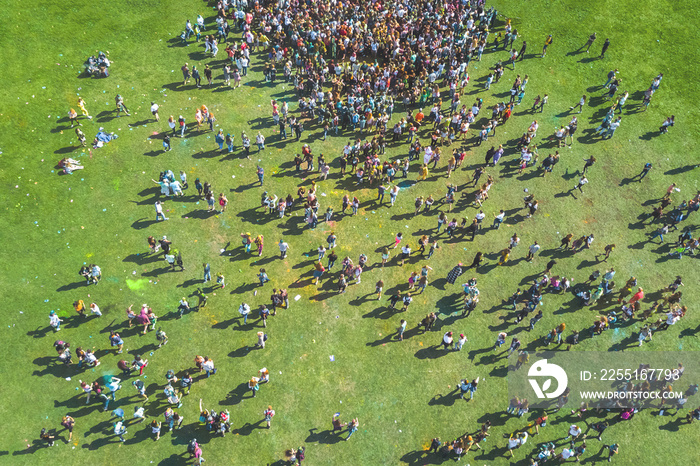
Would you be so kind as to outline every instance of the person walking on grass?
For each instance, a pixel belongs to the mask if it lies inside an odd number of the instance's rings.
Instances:
[[[573,187],[571,191],[578,189],[583,194],[582,187],[589,182],[585,175],[581,177],[577,185]]]
[[[571,112],[572,111],[577,108],[579,108],[578,114],[579,113],[581,113],[586,103],[587,98],[586,95],[583,95],[579,101],[575,106],[570,107]]]
[[[612,82],[616,79],[616,74],[618,73],[618,69],[612,69],[607,75],[607,80],[603,87],[607,89]]]
[[[270,280],[264,268],[260,268],[262,269],[259,269],[259,274],[258,272],[257,277],[260,283],[260,286],[263,286],[266,282],[270,281]]]
[[[123,112],[128,116],[130,116],[130,114],[126,106],[125,106],[123,97],[119,94],[118,93],[115,97],[115,102],[116,106],[117,116],[119,117],[122,115],[119,113]]]
[[[659,129],[660,133],[665,134],[669,131],[669,127],[674,126],[675,122],[675,115],[671,116],[665,120]]]
[[[605,58],[605,54],[608,48],[609,48],[610,42],[609,38],[606,38],[606,39],[602,47],[601,53],[599,57],[600,59]]]
[[[92,119],[92,116],[90,116],[86,108],[85,107],[85,101],[81,98],[83,97],[78,97],[78,106],[81,111],[83,115],[87,117],[87,119]]]
[[[586,176],[585,175],[588,169],[589,168],[593,166],[597,160],[594,156],[592,156],[588,159],[584,159],[585,164],[583,168],[582,175]]]
[[[616,245],[614,244],[609,244],[605,246],[603,256],[603,260],[606,262],[613,250],[615,249]],[[600,255],[596,255],[596,260],[597,258]]]
[[[602,449],[604,450],[607,449],[609,453],[608,452],[608,456],[607,461],[610,462],[612,461],[612,457],[617,454],[618,454],[619,450],[619,445],[617,444],[611,444],[609,445],[603,445]]]

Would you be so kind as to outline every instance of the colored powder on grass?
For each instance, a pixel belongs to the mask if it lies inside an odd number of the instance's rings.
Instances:
[[[130,279],[126,279],[127,286],[128,286],[130,290],[134,291],[143,289],[148,283],[147,279],[143,278],[143,279],[132,280]]]

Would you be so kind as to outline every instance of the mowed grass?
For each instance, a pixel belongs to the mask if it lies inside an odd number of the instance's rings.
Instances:
[[[213,10],[202,2],[167,4],[146,1],[95,5],[84,3],[8,4],[8,24],[1,39],[5,65],[0,71],[2,177],[5,193],[3,281],[6,356],[3,360],[2,461],[18,464],[150,463],[183,464],[186,441],[196,436],[209,464],[272,464],[289,448],[306,444],[308,464],[424,464],[438,461],[421,453],[435,435],[447,440],[475,430],[488,418],[495,424],[482,452],[469,453],[466,463],[505,464],[502,435],[524,427],[538,415],[507,419],[506,358],[496,359],[488,352],[499,330],[518,335],[525,346],[537,347],[548,330],[564,321],[569,329],[586,329],[596,316],[615,307],[580,308],[572,295],[544,295],[544,318],[531,333],[503,318],[511,313],[501,303],[519,287],[526,287],[552,256],[558,258],[555,272],[583,282],[593,270],[615,266],[618,284],[633,274],[651,295],[682,274],[689,315],[641,350],[697,350],[695,309],[698,277],[695,258],[668,259],[669,245],[644,243],[651,228],[639,224],[673,181],[681,187],[676,204],[697,191],[697,109],[693,104],[696,50],[692,42],[698,12],[669,2],[566,3],[562,2],[496,2],[528,43],[528,58],[515,66],[530,79],[523,105],[488,144],[470,148],[463,167],[447,181],[444,160],[428,181],[400,191],[396,207],[374,205],[375,189],[357,189],[351,179],[339,177],[338,158],[350,132],[321,142],[316,124],[307,124],[301,143],[280,140],[270,115],[269,99],[288,99],[295,114],[297,98],[286,83],[265,84],[262,74],[263,55],[257,55],[242,89],[222,89],[223,46],[215,60],[203,55],[203,45],[180,46],[177,36],[186,21],[202,13],[211,27]],[[408,276],[425,262],[416,256],[401,268],[395,258],[382,270],[379,252],[400,230],[415,251],[418,237],[436,227],[437,211],[413,218],[413,201],[418,195],[443,197],[448,181],[463,186],[492,144],[508,145],[499,167],[486,169],[497,180],[483,209],[489,219],[502,208],[512,213],[500,231],[487,228],[473,241],[438,236],[440,247],[431,260],[430,285],[405,314],[391,314],[373,296],[375,281],[383,279],[386,292],[406,289]],[[183,429],[154,442],[146,424],[130,426],[125,446],[112,435],[110,416],[97,404],[85,405],[76,382],[116,373],[117,357],[108,345],[109,330],[121,330],[128,353],[147,356],[148,416],[160,416],[166,407],[162,394],[165,371],[191,369],[195,354],[212,356],[220,372],[209,379],[199,378],[179,412],[185,416]],[[652,416],[650,410],[606,431],[604,441],[622,444],[616,461],[628,464],[687,464],[698,456],[683,446],[697,436],[695,426],[680,426],[676,418]],[[333,162],[330,178],[318,182],[322,212],[330,204],[336,211],[335,224],[305,229],[298,207],[284,221],[262,211],[258,204],[263,190],[283,197],[319,176],[297,177],[291,161],[303,142]],[[540,160],[555,149],[542,140],[572,117],[566,112],[584,92],[592,98],[580,118],[574,147],[564,149],[552,176],[541,178],[531,168],[518,176],[514,143],[536,117],[539,121]],[[319,289],[309,284],[315,251],[332,229],[338,236],[338,256],[368,254],[371,266],[345,295],[335,295],[337,267]],[[173,151],[163,154],[160,137],[170,114],[194,121],[194,108],[205,103],[215,114],[220,128],[237,136],[235,155],[218,154],[212,132],[191,133],[184,139],[172,138]],[[620,128],[610,141],[589,137],[606,112],[600,87],[611,68],[617,68],[630,95]],[[266,350],[253,350],[258,321],[243,327],[236,309],[243,300],[255,307],[267,302],[272,287],[287,287],[293,303],[269,321]],[[485,109],[506,98],[515,75],[509,68],[501,82],[484,92],[482,79],[505,52],[488,53],[469,69],[472,80],[463,104],[482,97]],[[445,275],[459,261],[469,263],[478,250],[489,258],[479,272],[469,271],[460,278],[478,277],[482,300],[468,320],[461,317],[461,285],[444,284]],[[208,308],[178,320],[170,318],[179,300],[200,286],[202,262],[227,276],[225,290],[208,290]],[[81,122],[89,141],[101,126],[120,137],[92,154],[79,148],[65,116],[80,94],[94,119]],[[153,205],[160,193],[150,180],[166,169],[187,171],[191,186],[184,198],[165,201],[169,222],[155,223]],[[153,331],[145,336],[124,327],[126,306],[152,305],[171,342],[156,351]],[[97,350],[103,364],[86,372],[56,364],[52,344],[56,338]],[[168,236],[184,257],[186,272],[167,272],[162,257],[144,256],[147,236]],[[215,438],[197,425],[199,397],[207,407],[231,410],[233,435]],[[66,412],[77,420],[72,444],[59,441],[53,449],[29,448],[42,427],[57,427]],[[578,344],[576,351],[620,349],[642,325],[638,322]],[[192,192],[196,176],[229,196],[228,212],[212,216]],[[564,409],[514,457],[521,465],[538,442],[562,438],[571,421]],[[77,77],[83,61],[97,50],[108,50],[114,63],[108,80]],[[206,62],[215,66],[215,87],[181,86],[180,66],[186,61],[203,69]],[[402,344],[390,338],[403,317],[411,328],[433,309],[441,315],[434,332],[422,335],[410,330]],[[595,234],[594,249],[573,255],[554,252],[562,235]],[[359,416],[361,427],[348,443],[327,433],[335,411],[346,421]],[[260,129],[267,138],[267,150],[247,160],[240,151],[240,132],[253,136]],[[266,236],[263,258],[242,253],[238,235],[245,231]],[[556,197],[574,186],[585,157],[597,157],[583,195]],[[432,350],[447,329],[469,338],[462,353]],[[105,316],[79,323],[70,306],[77,299],[98,303]],[[482,379],[474,400],[466,403],[449,394],[463,377]],[[76,272],[84,262],[100,264],[104,278],[98,286],[84,287]],[[251,400],[243,384],[262,367],[270,368],[271,381]],[[638,112],[639,95],[660,71],[665,77],[647,112]],[[506,267],[495,267],[497,255],[514,232],[523,240]],[[65,155],[80,159],[86,168],[68,176],[57,176],[56,162]],[[338,215],[344,193],[358,196],[363,206],[356,217]],[[541,202],[535,218],[524,220],[521,206],[525,187]],[[459,200],[452,216],[473,218],[473,189],[459,190],[469,196]],[[117,404],[129,415],[139,403],[127,379]],[[114,95],[121,92],[133,116],[119,118],[112,112]],[[58,336],[46,328],[52,308],[67,319]],[[277,412],[271,431],[261,427],[262,410],[270,403]],[[594,30],[599,37],[590,54],[572,54]],[[551,96],[542,115],[528,112],[536,94]],[[537,239],[543,250],[533,263],[523,261],[527,246]],[[668,115],[676,114],[676,125],[666,136],[653,134]],[[649,160],[655,167],[643,183],[627,183]],[[596,262],[594,256],[612,242],[618,246],[607,264]],[[254,287],[257,269],[264,266],[273,280],[262,288]],[[282,237],[291,245],[289,257],[280,261],[275,244]],[[406,157],[407,145],[389,145],[386,158]],[[267,170],[264,189],[254,185],[256,163]],[[599,442],[591,440],[586,461],[600,461]],[[161,123],[154,122],[148,109],[153,99],[161,105]],[[556,39],[543,60],[538,55],[548,33]],[[604,60],[595,59],[606,36],[613,42]],[[419,176],[414,161],[409,180]],[[404,112],[399,103],[393,122]]]

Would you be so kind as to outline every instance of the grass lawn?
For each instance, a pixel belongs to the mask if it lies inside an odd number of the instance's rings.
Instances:
[[[338,158],[351,135],[349,131],[322,141],[317,124],[307,124],[301,141],[281,140],[271,117],[270,99],[287,100],[295,115],[298,99],[289,83],[266,84],[262,74],[264,54],[255,55],[241,89],[222,88],[223,45],[216,60],[205,55],[202,43],[182,46],[178,37],[186,19],[202,13],[211,33],[215,10],[201,2],[146,2],[6,3],[7,23],[0,38],[4,59],[0,74],[0,176],[5,190],[0,291],[4,297],[5,346],[0,461],[16,464],[186,463],[186,442],[196,436],[208,464],[281,464],[285,449],[306,445],[307,464],[434,464],[442,461],[424,452],[435,435],[450,441],[491,419],[494,426],[482,452],[470,452],[462,462],[480,464],[525,463],[538,443],[562,438],[573,419],[566,408],[551,417],[549,425],[508,460],[503,435],[525,427],[540,414],[534,411],[522,418],[507,416],[506,360],[489,352],[500,330],[519,337],[527,349],[540,348],[548,330],[565,321],[568,331],[588,329],[596,315],[616,309],[612,303],[583,308],[573,294],[544,294],[544,319],[529,334],[502,303],[519,287],[527,288],[552,257],[558,261],[553,272],[583,282],[593,270],[615,267],[619,286],[634,275],[647,292],[643,310],[680,274],[688,316],[658,335],[640,351],[698,351],[696,303],[699,276],[695,257],[671,258],[667,254],[680,231],[670,233],[666,243],[646,242],[653,229],[643,221],[673,181],[682,189],[673,195],[674,206],[698,191],[698,110],[688,99],[695,94],[696,48],[693,43],[699,10],[671,2],[493,2],[500,12],[496,32],[508,16],[528,44],[527,59],[516,64],[517,73],[530,76],[523,104],[488,143],[478,147],[469,142],[466,162],[447,180],[445,156],[428,180],[416,183],[419,167],[415,161],[394,207],[375,204],[376,188],[355,186],[353,176],[340,177]],[[184,417],[183,428],[154,442],[147,423],[129,425],[124,446],[112,433],[112,419],[98,401],[87,405],[77,382],[117,373],[118,358],[108,340],[110,330],[120,331],[129,357],[142,353],[150,362],[143,377],[150,399],[145,405],[150,422],[168,407],[162,392],[167,369],[180,373],[192,368],[194,355],[211,356],[220,371],[209,379],[199,376],[179,411]],[[449,181],[461,187],[451,218],[474,217],[474,188],[464,187],[492,144],[507,148],[498,166],[485,169],[496,181],[483,208],[488,220],[475,240],[438,234],[439,248],[429,262],[415,254],[401,267],[395,250],[388,266],[381,268],[381,250],[400,231],[415,252],[420,235],[434,235],[441,203],[430,213],[413,217],[413,200],[420,195],[443,199]],[[620,443],[617,463],[684,465],[700,459],[688,443],[697,437],[697,425],[680,425],[678,417],[655,417],[656,408],[607,429],[603,443]],[[260,209],[260,197],[265,190],[282,198],[319,177],[295,174],[292,160],[304,142],[332,163],[329,179],[318,182],[319,214],[331,205],[336,212],[333,223],[307,228],[299,205],[283,220]],[[572,148],[561,148],[561,161],[545,179],[533,167],[518,175],[516,140],[537,118],[540,161],[557,148],[545,139],[572,118],[569,109],[585,92],[589,97]],[[338,234],[337,256],[370,257],[360,283],[337,295],[338,265],[318,288],[310,283],[314,257],[331,230]],[[184,138],[172,137],[172,151],[164,153],[161,142],[170,114],[194,122],[194,108],[204,104],[217,116],[216,127],[236,135],[237,150],[231,156],[218,150],[212,132],[191,130]],[[487,91],[482,88],[490,68],[508,53],[489,49],[480,62],[472,62],[464,104],[483,98],[485,111],[508,97],[515,74],[508,65],[504,78]],[[629,96],[620,127],[610,141],[592,135],[608,108],[601,95],[607,72],[617,67]],[[237,306],[266,304],[272,288],[288,288],[292,305],[268,320],[266,349],[253,349],[261,324],[256,318],[244,325]],[[386,297],[377,302],[373,284],[383,279],[385,295],[406,290],[409,275],[426,263],[432,267],[429,286],[403,314],[386,311]],[[633,351],[642,320],[584,339],[573,351]],[[191,186],[182,198],[165,200],[167,222],[155,222],[154,202],[163,198],[151,180],[167,169],[186,172]],[[81,149],[65,115],[83,97],[93,120],[80,119],[89,143],[101,127],[120,136],[102,149]],[[85,371],[57,364],[52,344],[58,337],[75,347],[94,347],[102,365]],[[150,304],[170,342],[158,350],[154,331],[144,335],[126,325],[125,308]],[[223,439],[206,432],[198,423],[200,397],[208,408],[231,411],[232,432]],[[169,272],[162,255],[148,255],[146,238],[166,235],[183,256],[186,271]],[[108,51],[113,63],[109,79],[78,77],[83,61],[98,50]],[[194,189],[194,178],[211,182],[214,192],[228,195],[227,212],[210,214]],[[77,419],[72,442],[64,431],[55,448],[41,448],[37,438],[41,427],[57,428],[65,413]],[[214,67],[215,86],[181,85],[182,63]],[[476,275],[482,300],[470,318],[462,318],[462,282]],[[174,319],[178,301],[201,286],[209,297],[207,308]],[[554,250],[565,234],[596,235],[592,249],[573,254]],[[344,421],[359,417],[360,429],[348,443],[328,431],[336,411]],[[478,271],[467,271],[454,286],[446,283],[445,276],[459,260],[469,264],[478,250],[487,258]],[[246,159],[239,146],[242,130],[253,138],[259,129],[268,138],[265,150]],[[435,347],[447,330],[468,335],[462,352],[439,351]],[[129,378],[112,406],[124,408],[128,420],[139,401]],[[104,316],[80,321],[70,305],[78,299],[99,304]],[[240,232],[266,237],[262,258],[242,251]],[[481,377],[475,399],[466,403],[454,394],[457,381]],[[87,287],[76,272],[85,263],[99,264],[103,277],[100,285]],[[583,194],[565,195],[577,182],[586,157],[597,157]],[[227,286],[222,290],[201,283],[203,262],[225,275]],[[647,112],[638,109],[643,92],[660,71],[665,77]],[[272,377],[253,400],[245,384],[264,366]],[[60,177],[56,165],[63,156],[77,158],[86,168]],[[345,192],[362,201],[358,216],[339,214]],[[522,239],[504,267],[495,263],[514,232]],[[432,310],[440,315],[433,332],[421,334],[415,324]],[[524,219],[524,188],[541,204],[534,218]],[[582,462],[604,461],[598,440],[592,439]],[[406,158],[408,145],[389,143],[385,158]],[[116,118],[114,95],[122,94],[132,116]],[[535,96],[547,93],[550,99],[542,114],[529,111]],[[47,325],[51,309],[65,319],[58,336]],[[590,53],[574,53],[594,30],[599,36]],[[677,122],[668,134],[658,135],[657,127],[673,113]],[[277,411],[270,430],[264,427],[262,412],[270,404]],[[655,166],[642,183],[630,181],[649,160]],[[488,228],[500,208],[509,213],[501,229]],[[606,264],[594,258],[610,243],[618,245]],[[523,259],[534,240],[543,248],[531,264]],[[282,237],[291,245],[287,259],[280,259],[276,244]],[[402,318],[409,323],[405,342],[393,336]],[[255,273],[264,266],[272,281],[258,288]],[[548,33],[555,37],[544,60],[538,55]],[[161,104],[159,124],[149,114],[151,100]],[[596,58],[606,37],[613,42],[604,60]],[[256,184],[257,164],[265,168],[265,187]],[[589,424],[604,417],[590,412],[584,420]],[[681,225],[696,226],[697,214]],[[399,103],[392,123],[404,113]],[[687,405],[698,406],[697,394]]]

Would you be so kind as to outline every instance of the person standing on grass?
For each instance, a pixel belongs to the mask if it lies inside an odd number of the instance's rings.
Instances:
[[[204,281],[202,282],[206,283],[211,280],[212,280],[211,272],[211,268],[209,263],[203,263]]]
[[[348,423],[348,427],[347,432],[348,430],[348,435],[346,439],[344,440],[349,440],[352,435],[358,430],[359,426],[359,422],[358,418],[354,418],[353,420]]]
[[[60,324],[62,321],[55,312],[55,311],[51,310],[49,315],[50,321],[50,326],[54,329],[55,333],[56,331],[60,331]]]
[[[288,243],[282,239],[280,239],[279,244],[280,255],[281,259],[285,259],[286,258],[289,247]]]
[[[197,88],[201,88],[201,76],[199,71],[196,66],[193,66],[192,71],[192,77],[195,81],[195,83]]]
[[[465,343],[467,342],[467,339],[465,335],[464,334],[460,334],[460,337],[457,343],[455,344],[454,349],[457,351],[461,351],[464,344]]]
[[[250,159],[250,147],[251,143],[250,139],[246,134],[245,132],[242,132],[241,140],[242,142],[242,146],[244,150],[245,154],[248,159]]]
[[[209,86],[213,85],[212,84],[212,71],[208,64],[206,66],[205,64],[204,74]]]
[[[552,35],[550,34],[546,39],[544,44],[541,57],[544,58],[547,52],[548,47],[552,44]]]
[[[181,69],[183,76],[183,86],[187,84],[188,83],[191,76],[190,71],[188,64],[189,63],[185,63],[181,68]]]
[[[185,118],[181,115],[179,115],[178,119],[178,123],[180,128],[180,132],[181,138],[184,138],[185,130],[186,132],[186,122]]]
[[[526,40],[525,42],[524,40],[521,48],[518,54],[519,56],[519,60],[522,61],[525,57],[525,52],[527,48]]]
[[[262,256],[262,253],[264,245],[264,237],[263,235],[259,235],[255,238],[254,242],[257,246],[258,256]]]
[[[405,261],[410,257],[411,249],[408,245],[408,243],[401,248],[402,253],[401,254],[401,261],[400,266],[404,266]]]
[[[411,303],[413,299],[410,293],[407,293],[406,296],[403,297],[403,306],[401,312],[406,312]]]
[[[600,59],[605,58],[605,54],[608,48],[609,48],[610,42],[609,38],[606,38],[606,39],[602,47],[601,53],[599,57]]]
[[[68,440],[69,442],[72,440],[72,436],[75,423],[75,419],[68,415],[65,415],[62,419],[61,426],[63,426],[64,430],[68,430],[69,434]]]
[[[264,418],[264,422],[265,420],[268,429],[271,428],[271,423],[272,419],[275,414],[275,411],[273,410],[271,405],[268,405],[267,409],[263,411]]]
[[[264,169],[260,166],[258,164],[256,171],[256,175],[257,175],[260,186],[262,186],[264,181]]]
[[[530,262],[533,260],[535,254],[540,250],[540,246],[536,240],[529,248],[526,258],[527,261]]]
[[[384,284],[383,280],[379,280],[376,284],[375,287],[375,291],[377,295],[377,300],[380,300],[381,298],[384,285]]]
[[[586,43],[581,49],[584,47],[586,47],[586,53],[589,53],[590,48],[596,39],[597,37],[597,35],[594,31],[594,33],[590,35]]]
[[[449,331],[443,335],[441,342],[438,346],[442,345],[444,349],[448,349],[447,348],[452,346],[454,342],[453,337],[453,332]]]
[[[72,129],[76,123],[79,127],[83,125],[77,121],[78,115],[76,111],[72,108],[70,108],[69,115],[69,120],[71,123],[71,127]]]
[[[398,337],[399,341],[403,341],[404,339],[404,333],[407,326],[407,322],[403,319],[400,321],[400,325],[397,330]]]

